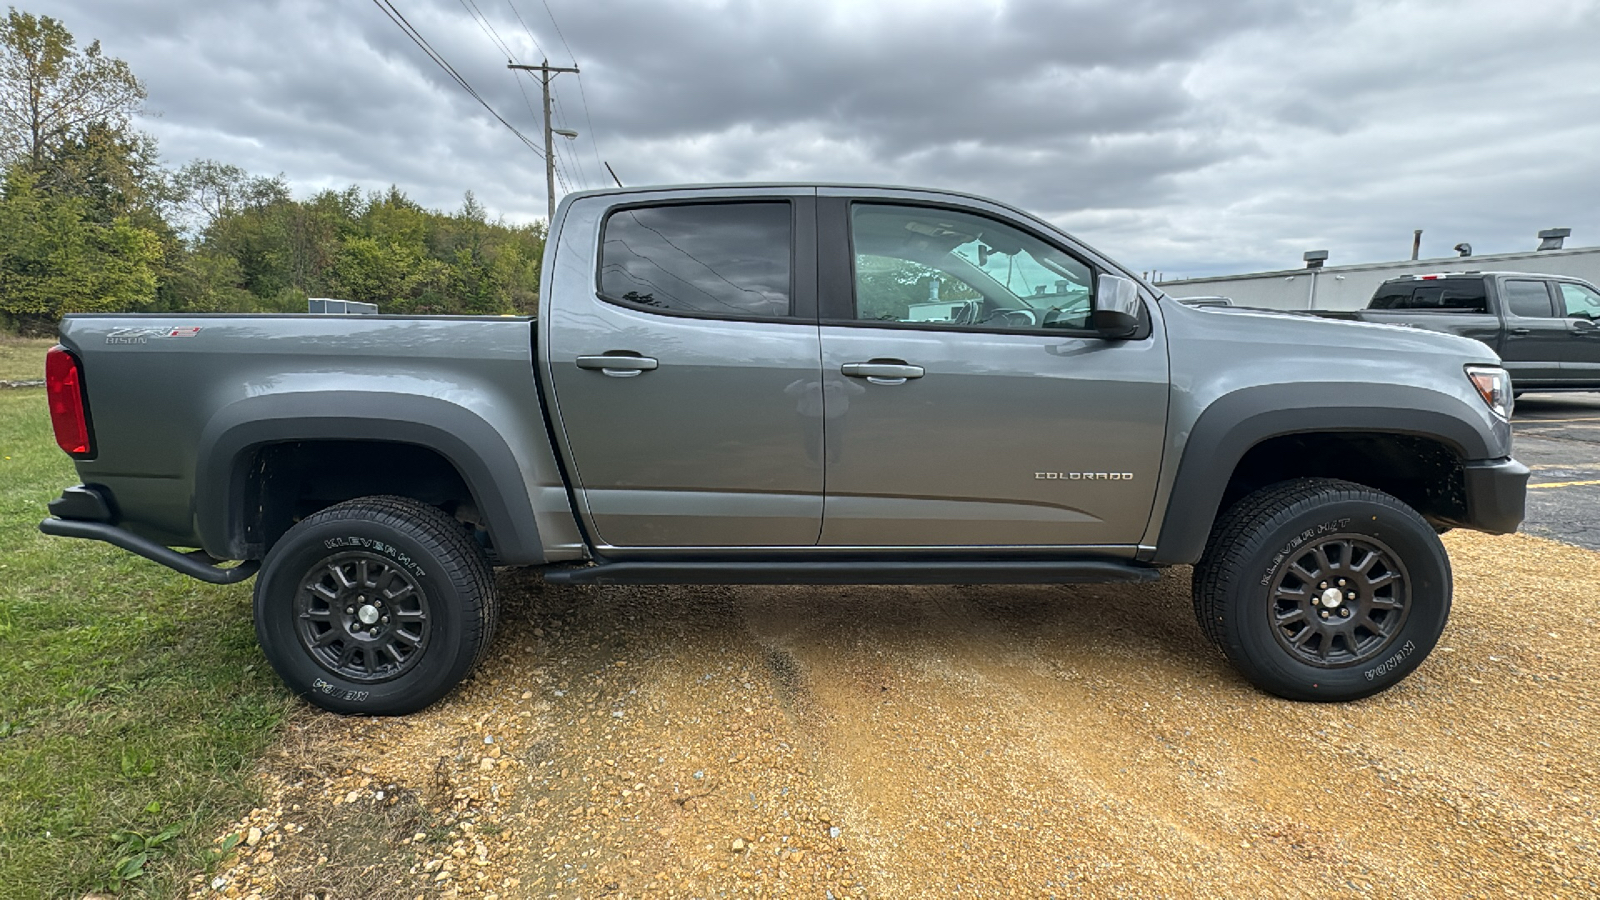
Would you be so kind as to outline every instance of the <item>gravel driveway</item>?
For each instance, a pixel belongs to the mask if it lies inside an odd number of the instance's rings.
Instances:
[[[1400,688],[1352,705],[1291,704],[1253,691],[1203,642],[1190,613],[1187,569],[1147,586],[871,588],[546,588],[528,572],[501,573],[507,608],[493,657],[467,686],[430,711],[402,720],[343,719],[306,709],[262,774],[268,800],[234,830],[247,838],[232,865],[196,881],[196,893],[304,897],[876,896],[1591,897],[1600,894],[1600,779],[1595,778],[1600,555],[1539,538],[1447,535],[1458,582],[1455,613],[1438,651]]]

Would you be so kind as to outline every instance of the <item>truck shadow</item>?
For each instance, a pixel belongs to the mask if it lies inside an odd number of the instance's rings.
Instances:
[[[1577,393],[1528,393],[1517,398],[1513,418],[1514,422],[1532,418],[1555,418],[1567,414],[1593,414],[1600,411],[1600,392],[1581,392]]]
[[[545,585],[533,570],[504,570],[499,575],[504,621],[511,629],[539,629],[550,656],[565,658],[578,669],[594,668],[610,661],[756,654],[765,659],[779,693],[792,693],[808,669],[832,664],[853,665],[867,659],[887,669],[910,670],[931,665],[962,668],[1023,667],[1046,673],[1080,668],[1111,678],[1168,677],[1176,671],[1235,677],[1195,625],[1189,595],[1189,569],[1168,570],[1159,582],[1142,585],[828,586],[647,586],[573,587]]]

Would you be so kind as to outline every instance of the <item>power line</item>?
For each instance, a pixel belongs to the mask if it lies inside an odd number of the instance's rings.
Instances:
[[[604,165],[598,150],[597,140],[584,89],[581,74],[575,76],[579,88],[580,98],[585,116],[591,146],[597,165]]]
[[[507,0],[508,5],[534,45],[537,53],[543,58],[547,57],[534,34],[529,27],[512,1],[513,0]]]
[[[456,69],[435,50],[394,6],[391,0],[372,0],[375,4],[432,60],[488,111],[497,120],[514,134],[517,138],[542,159],[546,156],[532,141],[504,118],[474,89]]]
[[[589,106],[583,84],[581,74],[575,74],[579,89],[591,146],[597,166],[604,164],[598,151],[598,146]],[[567,52],[575,68],[578,64],[575,57],[570,48],[547,0],[541,0],[542,3],[563,47]]]
[[[482,11],[474,0],[460,0],[461,4],[469,13],[482,31],[506,55],[508,63],[514,63],[516,55],[500,35],[494,25]],[[573,179],[570,169],[561,158],[561,154],[557,153],[555,158],[557,165],[557,177],[561,180],[564,192],[570,192],[571,188],[569,184]],[[531,116],[538,119],[521,79],[517,78],[517,83]],[[565,122],[560,109],[559,99],[556,97],[557,118],[565,129]],[[516,14],[516,9],[512,5],[512,11]],[[534,42],[537,49],[538,44],[535,38]],[[530,30],[529,37],[533,38]]]
[[[570,150],[569,155],[572,163],[576,168],[578,176],[582,179],[584,188],[588,186],[590,180],[583,166],[580,152]],[[564,128],[568,127],[563,107],[559,97],[559,90],[552,97],[557,118]]]
[[[567,51],[570,58],[576,67],[576,59],[566,41],[558,23],[555,18],[547,0],[542,0],[543,5],[561,41],[563,46]]]
[[[460,0],[461,4],[472,16],[479,27],[505,54],[508,61],[512,61],[513,54],[507,44],[501,38],[491,22],[482,13],[478,8],[474,0]]]
[[[541,57],[547,58],[538,39],[529,26],[512,0],[506,0],[508,6]],[[589,177],[583,167],[581,160],[581,154],[571,153],[572,162],[577,168],[577,175],[586,188],[590,182]],[[565,115],[558,96],[553,97],[557,117],[564,129],[568,128]],[[588,134],[592,149],[595,145],[592,122],[592,118],[588,115],[586,99],[584,99],[586,122],[589,127]],[[533,112],[530,100],[523,88],[524,98],[531,115]],[[580,96],[582,96],[581,74],[573,73],[580,78]],[[560,34],[559,27],[552,18],[552,24],[556,26],[556,31]],[[573,67],[578,66],[573,56]],[[596,149],[595,155],[598,163],[599,157]],[[523,87],[519,79],[519,90]],[[565,48],[565,40],[563,35],[562,40]],[[568,47],[569,56],[571,56],[570,48]]]

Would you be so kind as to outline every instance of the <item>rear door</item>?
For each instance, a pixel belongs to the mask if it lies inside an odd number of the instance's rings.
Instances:
[[[853,196],[845,189],[822,189],[819,198],[823,378],[828,469],[822,545],[835,547],[1136,546],[1148,522],[1160,465],[1167,409],[1168,362],[1158,319],[1139,340],[1106,341],[1087,328],[1097,278],[1105,263],[1055,234],[976,201],[966,204],[938,195]]]
[[[1559,384],[1562,378],[1561,363],[1569,337],[1569,327],[1565,319],[1556,315],[1557,306],[1548,282],[1542,280],[1508,277],[1499,280],[1499,295],[1504,309],[1505,335],[1499,352],[1515,387]]]
[[[1553,284],[1559,293],[1561,305],[1567,320],[1569,339],[1565,346],[1561,366],[1563,381],[1600,385],[1600,293],[1589,285],[1571,282],[1557,282]]]
[[[815,189],[778,189],[700,203],[694,191],[636,195],[626,204],[608,195],[574,200],[560,227],[542,339],[558,432],[581,511],[599,549],[812,546],[817,542],[822,512],[822,409],[815,299]]]

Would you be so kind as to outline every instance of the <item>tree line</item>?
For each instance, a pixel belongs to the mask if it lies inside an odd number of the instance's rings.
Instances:
[[[455,212],[424,209],[396,186],[386,191],[327,190],[296,200],[283,176],[259,176],[221,162],[200,159],[174,169],[161,164],[156,141],[133,125],[147,91],[124,61],[106,56],[97,40],[81,48],[59,20],[10,9],[0,33],[0,329],[50,334],[61,315],[71,312],[305,312],[307,297],[331,297],[375,303],[381,312],[409,314],[531,314],[536,306],[545,225],[492,222],[470,191]]]

